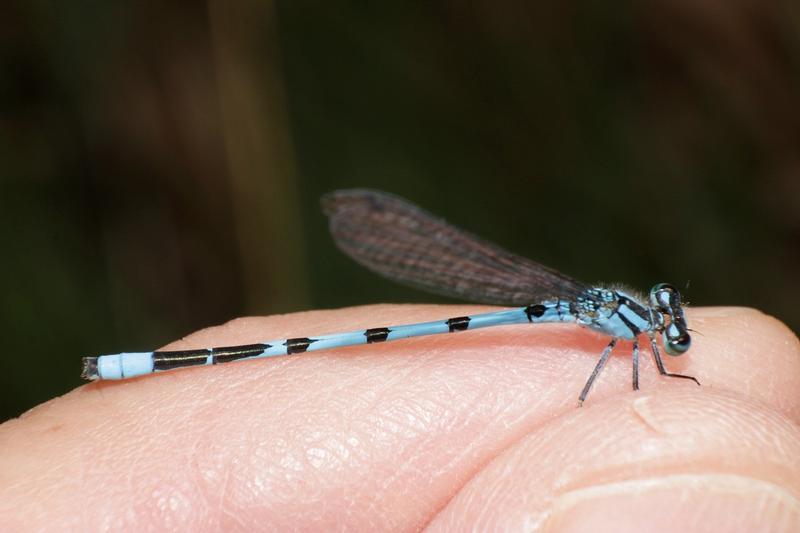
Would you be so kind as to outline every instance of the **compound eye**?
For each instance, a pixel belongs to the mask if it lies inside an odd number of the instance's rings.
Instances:
[[[691,345],[691,336],[687,333],[683,333],[677,337],[669,338],[665,333],[664,338],[665,351],[670,355],[675,356],[681,355],[687,351],[688,351]]]
[[[651,293],[655,293],[663,291],[668,292],[677,292],[677,289],[673,285],[666,283],[658,283],[651,289]]]
[[[670,313],[670,309],[674,302],[678,302],[679,295],[678,291],[673,285],[665,283],[660,283],[652,287],[650,293],[651,305],[663,313]]]

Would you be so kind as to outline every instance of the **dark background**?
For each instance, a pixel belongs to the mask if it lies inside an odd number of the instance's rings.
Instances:
[[[620,281],[644,290],[664,280],[683,287],[694,305],[749,305],[775,315],[797,330],[800,326],[800,6],[798,2],[658,0],[646,3],[490,1],[466,2],[234,2],[5,2],[0,10],[0,227],[3,337],[0,417],[7,418],[79,385],[80,356],[153,349],[197,329],[236,317],[380,302],[442,301],[382,280],[336,252],[317,204],[320,194],[336,188],[364,186],[396,192],[470,230],[586,281]]]

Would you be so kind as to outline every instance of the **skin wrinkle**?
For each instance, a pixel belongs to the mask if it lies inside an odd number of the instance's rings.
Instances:
[[[425,530],[436,517],[440,515],[441,511],[446,508],[461,490],[465,486],[483,469],[485,465],[490,463],[494,458],[504,451],[499,449],[497,453],[490,457],[485,461],[476,464],[470,472],[461,482],[454,486],[450,498],[445,500],[436,508],[432,509],[430,515],[426,517],[424,521],[421,525],[420,530]],[[446,464],[442,466],[441,471],[446,471],[447,467],[451,467],[457,463],[459,458],[468,455],[467,449],[463,449],[462,453],[455,456]]]
[[[446,467],[456,463],[459,457],[465,456],[466,449],[462,448],[462,452],[450,458],[450,460],[441,468],[446,471]],[[445,502],[437,509],[432,510],[429,517],[424,521],[423,527],[434,517],[438,514],[439,510],[445,506],[448,502]],[[463,484],[467,482],[471,476],[466,477],[463,481],[459,486],[463,486]],[[480,470],[481,465],[476,465],[475,472]],[[384,485],[384,490],[387,489],[389,485]],[[404,469],[402,468],[398,468],[398,473]],[[478,402],[477,401],[478,396],[476,396],[474,401]],[[457,493],[457,490],[452,493]],[[480,434],[483,434],[486,430]]]
[[[201,465],[198,456],[206,449],[203,445],[202,438],[205,435],[200,435],[195,441],[190,463],[190,471],[194,472],[193,477],[204,506],[217,509],[217,520],[212,520],[217,527],[226,520],[229,514],[226,510],[226,505],[228,494],[231,468],[229,464],[220,465],[215,469],[223,474],[221,483],[216,483],[218,489],[211,489],[215,484],[213,474],[209,475],[209,470]]]
[[[197,469],[198,485],[202,487],[200,493],[204,495],[204,501],[210,507],[212,507],[211,495],[216,496],[216,504],[218,520],[215,525],[219,527],[228,519],[235,517],[236,513],[227,511],[226,505],[230,480],[230,466],[226,465],[220,469],[223,473],[221,482],[218,490],[208,490],[209,486],[207,476],[203,471],[198,462],[194,465]]]
[[[623,497],[630,495],[635,498],[643,492],[651,492],[655,490],[662,489],[671,482],[675,489],[685,492],[689,490],[697,491],[698,485],[706,489],[713,488],[717,492],[732,494],[742,493],[752,499],[755,494],[752,490],[756,486],[760,489],[763,496],[765,491],[770,491],[771,502],[775,503],[776,497],[780,498],[789,506],[795,509],[795,514],[800,516],[800,503],[790,493],[771,483],[751,478],[726,474],[722,475],[714,473],[704,473],[697,475],[675,474],[658,478],[653,477],[632,479],[628,481],[609,484],[599,485],[562,494],[557,497],[553,510],[545,519],[545,523],[550,523],[554,516],[564,517],[576,504],[580,504],[582,499],[589,497],[602,497],[608,494],[616,492]],[[766,502],[763,497],[756,502],[763,507]]]
[[[648,394],[647,396],[643,396],[634,400],[631,405],[633,412],[643,424],[647,428],[657,434],[661,436],[662,432],[652,420],[651,421],[652,415],[649,411],[649,402],[651,398]]]
[[[504,446],[497,448],[492,454],[488,455],[481,461],[475,463],[468,476],[465,477],[456,490],[454,490],[449,498],[442,502],[440,506],[432,511],[420,528],[420,530],[428,530],[433,520],[440,516],[442,511],[447,508],[454,499],[460,494],[462,489],[470,484],[474,478],[480,474],[486,466],[494,462],[496,458],[502,455],[508,450],[524,439],[530,434],[535,433],[538,429],[547,425],[551,421],[542,421],[541,423],[532,425],[519,432],[518,436],[507,441]]]

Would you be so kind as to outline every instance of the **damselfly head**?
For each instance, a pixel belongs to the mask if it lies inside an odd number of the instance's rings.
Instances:
[[[687,352],[691,345],[691,338],[684,318],[679,291],[673,285],[661,283],[654,286],[650,292],[650,303],[653,308],[668,318],[665,322],[663,333],[663,341],[666,352],[670,355],[677,356]]]

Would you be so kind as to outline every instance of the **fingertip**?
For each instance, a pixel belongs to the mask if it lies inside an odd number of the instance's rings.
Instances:
[[[700,366],[703,385],[719,389],[725,389],[748,395],[775,406],[794,420],[800,420],[800,398],[797,393],[800,388],[800,340],[783,322],[756,309],[740,307],[693,308],[691,326],[696,332],[696,341],[690,354],[693,364]]]
[[[746,524],[745,530],[757,530],[769,524],[797,524],[800,517],[800,467],[795,458],[800,455],[800,429],[769,406],[738,395],[718,391],[664,388],[649,394],[626,394],[572,411],[525,438],[497,458],[467,484],[434,523],[454,527],[477,521],[478,529],[548,528],[559,531],[608,530],[681,530],[678,526],[703,523],[727,525]],[[748,511],[748,520],[733,522],[734,513]]]
[[[705,307],[692,309],[691,313],[693,329],[702,337],[706,335],[705,329],[719,330],[723,331],[730,342],[731,348],[749,349],[755,344],[759,349],[784,350],[792,354],[796,357],[800,356],[800,340],[786,324],[774,316],[765,313],[757,309],[745,307]]]

